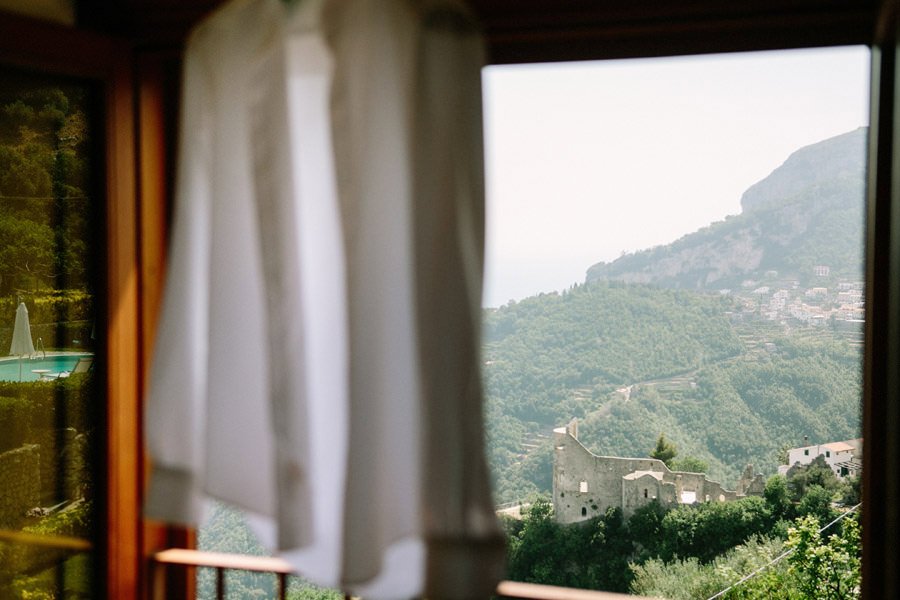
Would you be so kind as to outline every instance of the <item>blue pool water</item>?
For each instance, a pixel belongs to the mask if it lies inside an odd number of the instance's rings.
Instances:
[[[63,371],[71,371],[80,358],[92,356],[90,353],[72,354],[49,355],[45,358],[31,359],[26,357],[21,360],[21,381],[37,381],[43,373],[35,373],[34,370],[46,370],[47,374],[54,375]],[[15,357],[0,359],[0,381],[19,381],[19,359]]]

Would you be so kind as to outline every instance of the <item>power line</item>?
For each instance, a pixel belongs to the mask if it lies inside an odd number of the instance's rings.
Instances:
[[[779,562],[794,552],[793,548],[786,551],[765,565],[755,570],[725,589],[710,597],[708,600],[714,600],[721,597],[728,592],[756,576],[770,567]],[[819,529],[818,533],[820,534],[858,509],[861,505],[861,502],[840,515],[832,521],[823,527]]]

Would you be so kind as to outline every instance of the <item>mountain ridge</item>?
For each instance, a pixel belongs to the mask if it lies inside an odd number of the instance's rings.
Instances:
[[[857,176],[864,171],[865,147],[868,127],[860,127],[853,131],[838,135],[801,148],[792,153],[785,161],[769,175],[746,190],[741,199],[742,211],[747,212],[767,205],[774,200],[794,197],[807,187],[810,181],[825,181]]]
[[[587,270],[585,282],[614,280],[676,288],[705,290],[734,287],[749,279],[760,279],[765,272],[775,271],[783,278],[790,278],[805,284],[812,280],[816,265],[826,264],[834,275],[847,279],[861,279],[863,267],[862,233],[864,213],[866,128],[860,128],[799,149],[769,175],[746,190],[741,198],[742,212],[686,235],[672,243],[628,254],[608,263],[602,262],[593,265]]]
[[[484,311],[483,353],[485,360],[487,442],[497,498],[501,503],[550,490],[553,447],[547,432],[576,416],[581,440],[594,453],[615,456],[638,456],[649,452],[661,432],[687,456],[708,463],[711,478],[731,486],[749,461],[762,473],[774,473],[781,448],[799,445],[803,435],[822,442],[859,436],[860,363],[857,316],[863,301],[864,128],[796,150],[778,169],[744,193],[743,212],[684,236],[677,241],[592,266],[585,281],[559,293],[543,294]],[[821,159],[826,168],[808,164]]]

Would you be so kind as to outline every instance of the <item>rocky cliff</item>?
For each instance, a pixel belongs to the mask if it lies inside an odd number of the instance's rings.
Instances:
[[[833,278],[862,279],[863,253],[866,128],[860,129],[799,149],[767,177],[749,188],[742,196],[742,213],[711,225],[669,244],[626,255],[610,263],[598,263],[588,269],[586,281],[612,280],[691,289],[715,289],[735,286],[746,280],[761,279],[767,273],[808,283],[814,278],[814,266],[827,265]]]

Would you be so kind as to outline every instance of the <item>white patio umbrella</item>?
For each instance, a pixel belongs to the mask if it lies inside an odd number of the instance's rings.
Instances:
[[[19,381],[22,381],[22,356],[26,354],[31,355],[35,352],[31,332],[27,308],[23,301],[18,306],[16,313],[16,317],[10,351],[10,355],[19,355]]]

